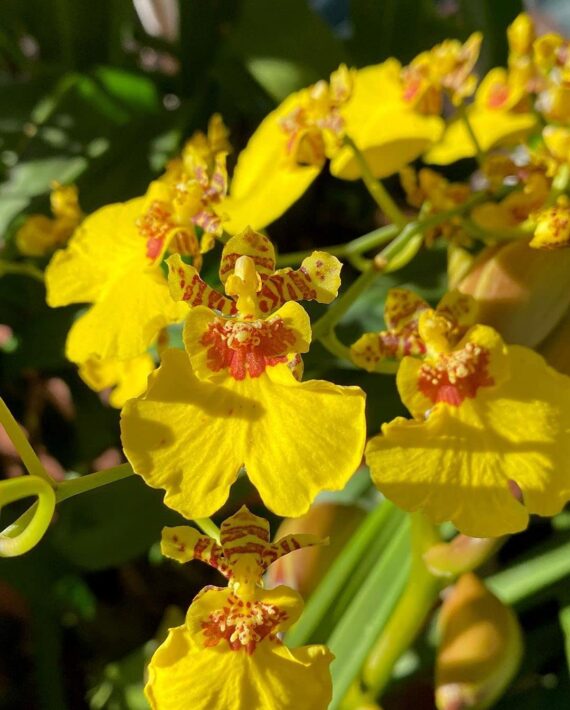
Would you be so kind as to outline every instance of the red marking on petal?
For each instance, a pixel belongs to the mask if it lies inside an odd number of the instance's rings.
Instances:
[[[281,319],[246,321],[217,319],[210,323],[207,331],[199,342],[208,347],[207,364],[214,373],[226,369],[237,380],[243,380],[246,376],[259,377],[267,367],[286,362],[287,356],[296,339],[294,333]]]
[[[495,382],[488,372],[490,356],[489,351],[469,341],[463,349],[447,354],[443,354],[434,362],[425,362],[421,367],[418,382],[418,389],[435,404],[443,402],[453,406],[460,406],[466,398],[475,398],[480,387],[492,386]]]
[[[146,256],[153,261],[159,256],[162,251],[164,244],[166,238],[171,229],[175,226],[169,209],[167,204],[158,200],[154,200],[150,205],[146,212],[136,221],[136,225],[140,233],[146,240]]]
[[[228,597],[228,604],[222,608],[211,613],[201,625],[204,636],[204,647],[213,647],[225,640],[232,651],[244,650],[249,656],[255,651],[257,644],[266,639],[280,643],[276,635],[276,629],[288,617],[287,613],[280,609],[275,605],[258,601],[244,602],[231,593]]]
[[[510,91],[507,84],[499,83],[495,83],[490,88],[487,103],[488,107],[494,109],[499,109],[508,101]]]

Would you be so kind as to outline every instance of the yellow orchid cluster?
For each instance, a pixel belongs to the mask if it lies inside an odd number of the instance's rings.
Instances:
[[[228,501],[232,484],[245,472],[267,510],[282,517],[303,516],[321,492],[342,490],[365,458],[374,486],[400,508],[439,524],[450,520],[462,536],[494,538],[526,529],[531,514],[554,516],[570,499],[570,378],[552,367],[533,349],[545,340],[510,335],[509,323],[490,312],[489,303],[501,301],[488,270],[503,250],[515,248],[526,265],[552,264],[550,250],[570,246],[570,43],[555,34],[537,37],[530,17],[521,14],[508,29],[509,66],[491,69],[480,82],[475,71],[483,38],[476,32],[464,43],[449,39],[403,66],[395,59],[356,70],[341,66],[329,78],[292,94],[261,122],[228,174],[229,134],[220,116],[212,116],[207,133],[196,133],[142,196],[82,216],[74,189],[56,186],[52,200],[54,219],[31,217],[16,238],[21,253],[38,257],[57,247],[45,271],[48,305],[86,304],[68,334],[66,353],[88,385],[99,392],[115,386],[108,402],[121,410],[121,439],[128,462],[149,486],[165,491],[165,505],[196,522],[217,513]],[[146,694],[153,708],[326,708],[331,698],[330,651],[319,645],[289,651],[281,636],[300,616],[302,601],[291,588],[263,589],[262,574],[280,556],[319,540],[296,534],[270,544],[268,522],[242,508],[222,524],[219,542],[188,527],[163,531],[162,553],[180,562],[204,560],[228,578],[228,588],[207,588],[193,600],[183,625],[172,629],[150,663]],[[342,262],[327,249],[279,260],[265,229],[303,195],[328,162],[332,176],[345,180],[362,179],[383,215],[384,226],[333,251],[362,272],[338,298]],[[402,285],[387,291],[382,328],[362,335],[349,347],[340,342],[334,329],[355,300],[375,279],[391,274],[434,245],[448,250],[450,287],[436,306]],[[303,377],[303,360],[314,339],[346,364],[347,372],[395,374],[398,395],[412,418],[395,417],[366,442],[365,392],[359,387]],[[440,167],[464,159],[472,160],[470,178],[457,183]],[[551,307],[556,325],[569,317],[570,296]],[[390,194],[380,179],[399,173],[404,194]],[[330,306],[314,324],[300,300]],[[203,278],[203,260],[219,256],[218,279]],[[183,348],[168,347],[175,324],[182,324]],[[542,270],[561,281],[568,268],[562,251],[555,272]]]

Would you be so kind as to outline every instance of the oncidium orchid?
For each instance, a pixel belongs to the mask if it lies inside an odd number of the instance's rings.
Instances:
[[[298,593],[283,585],[269,590],[263,589],[262,574],[275,560],[295,550],[324,542],[311,535],[288,535],[271,544],[268,521],[251,513],[244,507],[221,524],[220,543],[188,526],[163,529],[161,549],[164,555],[182,563],[198,559],[210,564],[228,579],[228,588],[207,587],[192,602],[183,625],[170,629],[167,639],[151,658],[145,694],[153,710],[209,710],[215,707],[228,709],[255,708],[259,710],[276,710],[294,707],[299,710],[327,709],[332,695],[332,685],[328,666],[334,658],[325,646],[315,645],[292,649],[283,644],[279,636],[299,618],[303,604]]]
[[[450,122],[441,141],[426,154],[426,161],[436,164],[447,164],[464,158],[477,156],[479,150],[484,152],[505,145],[515,145],[537,127],[537,120],[533,110],[530,94],[537,89],[533,80],[535,72],[531,56],[531,42],[535,32],[528,15],[523,14],[516,18],[508,30],[509,51],[509,68],[496,67],[491,69],[481,82],[475,94],[475,100]],[[472,74],[467,85],[470,94],[475,89],[476,83]],[[463,98],[467,93],[461,90],[458,98]],[[454,101],[458,106],[462,101]],[[461,77],[461,70],[456,76]],[[469,67],[468,60],[465,69]]]
[[[248,226],[258,229],[272,222],[298,200],[320,173],[327,158],[332,158],[341,147],[345,129],[345,122],[340,108],[350,100],[354,78],[353,73],[342,64],[331,76],[329,82],[322,80],[289,96],[263,120],[239,156],[232,179],[231,191],[227,206],[229,218],[227,228],[230,233],[241,231]]]
[[[161,329],[185,317],[185,308],[171,299],[161,263],[167,250],[192,256],[199,267],[202,252],[212,248],[214,239],[223,232],[221,210],[227,187],[227,175],[225,169],[225,135],[217,118],[210,126],[210,139],[198,133],[186,145],[181,159],[170,164],[162,178],[151,183],[145,196],[101,208],[85,219],[72,238],[67,248],[55,254],[46,271],[47,301],[53,307],[76,303],[93,304],[75,322],[69,333],[66,348],[67,357],[78,364],[93,358],[127,360],[143,354],[152,343]],[[198,242],[197,227],[202,234],[201,246]]]
[[[395,372],[401,360],[406,356],[423,356],[426,352],[426,345],[418,330],[421,313],[430,310],[430,305],[412,291],[401,288],[389,289],[385,302],[384,319],[387,329],[376,333],[365,333],[351,347],[351,356],[355,364],[369,371],[384,371],[392,366]],[[436,308],[435,313],[446,318],[452,331],[453,336],[457,341],[476,321],[477,306],[474,299],[457,291],[446,293]]]
[[[555,515],[570,498],[570,412],[567,405],[570,394],[570,379],[551,369],[538,354],[521,346],[506,346],[497,332],[488,326],[474,325],[459,341],[453,334],[453,322],[430,309],[420,314],[418,329],[425,348],[423,358],[404,357],[397,373],[397,385],[402,400],[414,418],[410,421],[400,417],[382,427],[382,434],[369,441],[366,457],[375,483],[384,494],[406,510],[421,510],[436,522],[451,520],[460,531],[472,537],[497,536],[525,529],[530,514]]]
[[[128,460],[150,486],[166,489],[165,503],[190,518],[206,517],[219,509],[228,497],[230,487],[243,465],[267,507],[280,515],[295,517],[304,513],[320,490],[342,488],[360,463],[365,438],[364,393],[357,387],[341,387],[319,379],[299,383],[300,355],[309,349],[311,334],[309,316],[296,300],[333,301],[339,286],[340,261],[324,252],[314,252],[297,270],[285,269],[275,272],[274,248],[267,238],[249,229],[227,241],[222,257],[220,274],[227,296],[209,288],[194,269],[176,256],[170,258],[172,295],[190,305],[183,332],[185,351],[167,349],[144,397],[128,402],[122,413],[122,441]]]

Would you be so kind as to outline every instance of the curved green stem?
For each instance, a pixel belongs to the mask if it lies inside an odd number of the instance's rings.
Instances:
[[[44,468],[35,452],[18,423],[14,418],[12,414],[2,398],[0,398],[0,422],[17,451],[29,474],[36,476],[44,480],[55,488],[56,483],[47,472]]]
[[[346,360],[351,363],[352,363],[350,348],[341,343],[333,329],[326,334],[320,337],[320,343],[332,354],[336,356],[340,359]]]
[[[383,631],[369,654],[363,669],[362,677],[372,699],[377,698],[389,682],[395,663],[411,644],[421,629],[443,586],[443,582],[429,572],[423,561],[423,555],[431,546],[439,542],[437,531],[420,513],[412,513],[411,521],[412,567],[406,588]]]
[[[351,149],[360,169],[362,179],[368,191],[380,209],[384,212],[391,222],[400,227],[404,226],[407,221],[405,217],[383,185],[373,174],[368,163],[359,148],[347,134],[344,139],[344,144]]]
[[[312,326],[313,338],[320,339],[328,334],[342,317],[348,310],[352,304],[368,287],[380,273],[371,263],[370,267],[359,276],[340,297],[336,300],[325,314]]]
[[[52,519],[55,508],[55,496],[54,489],[44,480],[36,476],[20,476],[0,482],[0,508],[10,503],[32,496],[37,497],[36,503],[32,506],[19,518],[0,533],[0,557],[12,557],[24,554],[34,547],[41,539],[47,530]]]

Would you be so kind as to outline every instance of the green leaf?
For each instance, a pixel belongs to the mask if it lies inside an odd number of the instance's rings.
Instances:
[[[333,699],[329,710],[335,710],[340,707],[342,700],[361,668],[369,651],[385,625],[404,587],[409,571],[409,517],[400,512],[401,520],[383,552],[378,557],[347,610],[338,623],[328,640],[327,644],[335,656],[331,669],[333,680]]]

